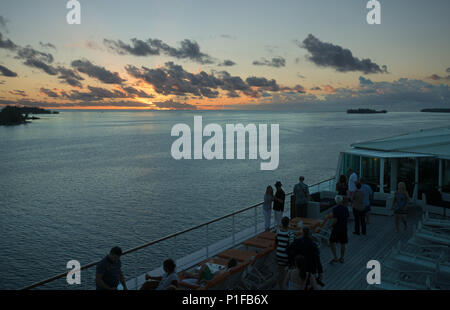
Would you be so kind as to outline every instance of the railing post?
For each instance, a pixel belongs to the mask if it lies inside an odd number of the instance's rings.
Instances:
[[[232,241],[234,247],[235,244],[235,216],[233,213],[232,220]]]
[[[209,224],[207,224],[206,227],[206,258],[209,258]]]
[[[138,260],[138,251],[135,251],[136,255],[135,253],[135,269],[134,267],[135,271],[135,290],[138,290],[138,276],[139,276],[137,272],[137,267],[139,263]]]
[[[257,207],[253,208],[255,209],[255,220],[254,218],[255,226],[255,236],[257,233]]]

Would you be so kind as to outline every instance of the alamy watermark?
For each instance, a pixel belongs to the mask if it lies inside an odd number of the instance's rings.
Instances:
[[[203,129],[203,123],[202,116],[194,116],[194,126],[192,135],[190,126],[186,124],[180,123],[173,126],[170,135],[180,137],[174,141],[171,148],[171,154],[173,158],[177,160],[184,159],[205,159],[209,160],[216,159],[235,159],[235,153],[237,154],[236,159],[246,159],[247,148],[246,137],[248,133],[248,159],[255,160],[259,158],[264,161],[260,165],[260,170],[276,170],[279,164],[279,124],[270,124],[270,151],[268,148],[268,124],[262,124],[257,125],[253,124],[226,124],[225,129],[225,146],[226,150],[224,156],[224,135],[222,127],[218,124],[207,124]],[[207,140],[203,145],[203,137],[212,137]]]
[[[377,25],[381,24],[381,5],[379,1],[375,0],[369,0],[367,3],[366,8],[370,10],[367,14],[366,19],[367,23],[371,25],[377,24]],[[75,0],[69,0],[66,5],[66,7],[69,11],[66,16],[67,23],[72,25],[73,24],[81,24],[81,5],[79,1]]]
[[[70,24],[81,24],[81,5],[79,1],[75,0],[69,0],[66,5],[66,7],[69,11],[66,16],[67,23]]]
[[[371,0],[367,2],[366,8],[370,10],[367,14],[366,16],[366,20],[368,24],[372,25],[377,24],[381,24],[381,5],[379,1],[375,0]]]

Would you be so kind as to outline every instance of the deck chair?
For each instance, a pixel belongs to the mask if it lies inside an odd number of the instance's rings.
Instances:
[[[230,276],[230,272],[228,271],[225,272],[215,276],[212,280],[208,281],[206,285],[203,287],[198,288],[198,290],[223,290],[225,286],[225,283],[224,283],[228,278]]]
[[[227,290],[234,290],[239,282],[240,282],[242,277],[245,273],[245,271],[248,267],[249,263],[241,263],[234,267],[229,270],[230,275],[226,281],[225,285]]]
[[[450,236],[448,233],[444,233],[440,231],[434,231],[424,227],[423,227],[420,222],[414,234],[414,237],[418,237],[434,243],[448,245],[446,246],[450,246]]]
[[[440,274],[445,277],[450,277],[450,264],[447,262],[442,263],[439,259],[435,259],[421,255],[419,255],[412,253],[405,252],[400,250],[393,258],[395,260],[403,264],[413,265],[417,270],[427,270],[437,272],[438,270]]]
[[[450,220],[444,219],[432,218],[430,217],[428,212],[425,212],[425,213],[422,218],[422,224],[427,227],[436,227],[450,230]]]

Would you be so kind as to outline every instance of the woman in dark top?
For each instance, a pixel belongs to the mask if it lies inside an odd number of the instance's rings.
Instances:
[[[348,186],[347,182],[347,178],[345,175],[341,175],[337,184],[336,185],[336,190],[338,193],[338,195],[345,196],[343,197],[347,196]]]

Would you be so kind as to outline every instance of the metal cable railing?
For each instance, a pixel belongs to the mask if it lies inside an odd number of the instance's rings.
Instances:
[[[127,250],[123,252],[122,256],[134,253],[140,250],[170,239],[176,239],[176,237],[201,228],[206,226],[207,232],[209,225],[231,217],[233,222],[232,243],[234,246],[236,242],[235,236],[236,234],[234,226],[235,220],[235,216],[252,209],[255,209],[255,235],[257,230],[257,212],[256,208],[263,205],[263,202],[261,202],[239,210],[195,226],[189,228],[163,237],[140,245],[136,247]],[[335,191],[332,185],[335,179],[333,178],[311,185],[309,187],[311,193],[318,192],[322,190],[326,190]],[[61,273],[49,278],[32,284],[21,289],[23,290],[27,290],[39,287],[67,276],[69,272],[69,271]],[[89,269],[101,261],[96,261],[80,267],[80,271]],[[210,246],[206,245],[206,255],[209,256],[208,250]],[[290,197],[293,192],[288,192],[285,197]]]

